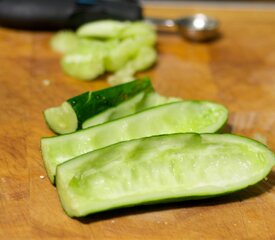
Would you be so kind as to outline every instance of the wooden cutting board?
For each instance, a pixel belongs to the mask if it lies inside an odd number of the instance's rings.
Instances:
[[[138,207],[111,211],[90,216],[80,220],[68,218],[61,208],[55,188],[47,179],[40,152],[40,140],[42,136],[51,136],[51,132],[44,123],[42,111],[46,108],[59,104],[66,99],[85,91],[108,87],[104,77],[92,82],[82,82],[65,76],[61,71],[59,65],[59,56],[51,51],[48,44],[52,33],[29,32],[0,29],[0,239],[118,239],[122,240],[141,239],[267,239],[275,239],[275,171],[271,172],[267,179],[256,185],[245,190],[226,196],[206,200]],[[175,17],[196,12],[204,12],[218,18],[221,22],[222,37],[216,41],[202,44],[188,42],[175,34],[160,34],[158,40],[159,61],[156,66],[142,75],[150,75],[155,87],[162,95],[181,97],[185,99],[200,99],[217,101],[227,106],[230,111],[230,117],[228,131],[254,138],[266,140],[268,146],[274,151],[275,145],[275,11],[269,10],[176,7],[158,7],[148,6],[145,11],[146,15]]]

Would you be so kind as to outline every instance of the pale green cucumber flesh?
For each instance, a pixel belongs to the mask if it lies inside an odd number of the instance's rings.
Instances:
[[[112,75],[107,79],[109,84],[112,85],[116,85],[124,83],[129,81],[134,78],[135,77],[133,77],[136,72],[145,70],[152,66],[156,61],[157,59],[157,54],[154,48],[152,47],[147,46],[144,46],[140,47],[136,55],[132,58],[118,70]]]
[[[181,200],[202,197],[209,197],[231,192],[245,188],[258,182],[264,178],[275,164],[275,155],[263,145],[253,140],[230,134],[201,134],[187,133],[185,134],[177,134],[157,136],[129,141],[116,144],[77,157],[58,166],[57,171],[57,188],[62,205],[68,215],[77,217],[110,209],[147,203]]]
[[[129,24],[128,22],[124,22],[113,20],[100,20],[93,22],[89,22],[80,26],[77,30],[77,35],[81,37],[86,37],[105,38],[115,38],[119,37],[121,33]]]
[[[125,84],[96,91],[87,92],[69,99],[64,103],[60,106],[47,109],[44,113],[45,119],[49,127],[55,132],[59,134],[69,133],[73,132],[82,127],[82,125],[85,120],[121,103],[122,102],[130,99],[137,94],[143,91],[153,91],[153,87],[149,78],[143,78]]]
[[[76,35],[73,31],[68,30],[64,30],[56,33],[52,38],[50,42],[50,44],[53,50],[62,53],[66,53],[72,51],[77,47],[79,43],[78,39]]]
[[[167,97],[162,96],[157,93],[153,91],[142,91],[135,96],[129,99],[114,107],[108,109],[88,119],[82,124],[82,128],[86,128],[116,119],[127,116],[154,106],[156,106],[172,102],[180,101],[180,99],[179,98]]]
[[[69,133],[74,131],[77,129],[78,123],[77,117],[72,107],[68,102],[65,102],[60,105],[61,106],[50,108],[44,111],[44,116],[47,123],[50,128],[55,132],[61,134]]]
[[[70,52],[62,57],[61,64],[62,70],[68,75],[72,77],[76,78],[80,80],[89,81],[94,79],[100,75],[104,73],[104,63],[103,59],[104,59],[101,55],[101,53],[97,53],[93,54],[88,52],[84,52],[73,51],[75,52]]]
[[[154,135],[178,133],[179,132],[187,132],[210,133],[215,132],[223,126],[227,119],[228,112],[226,108],[221,105],[209,102],[199,101],[186,101],[182,102],[176,102],[162,105],[145,110],[132,115],[109,122],[65,135],[47,138],[42,138],[41,143],[42,154],[50,180],[54,182],[56,170],[56,166],[74,157],[115,143]]]

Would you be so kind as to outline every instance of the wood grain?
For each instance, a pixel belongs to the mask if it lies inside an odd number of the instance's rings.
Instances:
[[[42,160],[39,146],[41,137],[53,135],[44,123],[42,112],[45,108],[59,104],[66,99],[83,91],[100,89],[107,86],[104,75],[101,79],[91,82],[82,82],[65,76],[61,71],[59,65],[59,56],[51,51],[48,45],[51,33],[15,31],[1,28],[0,33],[0,187],[0,239],[128,239],[256,239],[275,239],[275,171],[271,173],[268,178],[255,186],[228,196],[199,201],[193,201],[153,206],[143,206],[98,214],[78,220],[67,217],[61,208],[56,191],[47,178],[39,178],[46,175]],[[159,61],[155,67],[142,74],[151,76],[155,87],[161,94],[189,99],[202,99],[216,101],[226,105],[230,109],[229,131],[251,137],[264,136],[270,149],[275,150],[275,69],[275,11],[239,10],[200,8],[154,7],[150,6],[145,9],[146,15],[175,17],[196,12],[204,12],[218,18],[221,22],[222,37],[216,41],[202,44],[192,43],[180,38],[177,34],[160,34],[158,40]]]

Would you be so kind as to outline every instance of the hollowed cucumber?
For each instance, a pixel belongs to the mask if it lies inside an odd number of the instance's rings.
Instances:
[[[87,128],[96,125],[123,117],[133,114],[146,109],[152,107],[172,102],[182,101],[178,98],[170,97],[165,97],[160,95],[154,91],[150,90],[148,91],[143,91],[137,94],[133,97],[128,100],[125,101],[114,107],[106,109],[106,110],[88,119],[82,124],[82,128]]]
[[[97,91],[87,92],[69,99],[60,106],[47,109],[44,113],[45,119],[49,127],[55,132],[61,134],[69,133],[73,132],[82,127],[83,122],[91,117],[96,115],[112,107],[116,106],[125,101],[133,97],[137,94],[144,91],[154,91],[151,83],[148,78],[144,78],[127,83]]]
[[[223,126],[227,119],[227,109],[221,105],[209,102],[201,101],[185,101],[166,104],[148,109],[126,117],[95,126],[69,134],[47,138],[42,138],[41,145],[43,158],[50,179],[53,183],[56,170],[56,166],[72,158],[96,149],[104,147],[108,145],[123,141],[162,134],[168,134],[182,132],[187,132],[210,133],[215,132]]]
[[[77,217],[110,209],[147,203],[181,200],[203,197],[209,197],[235,191],[256,183],[263,179],[270,171],[275,162],[275,155],[263,145],[253,140],[229,134],[201,134],[187,133],[185,134],[177,134],[157,136],[118,143],[77,157],[57,167],[57,188],[63,208],[68,215]]]

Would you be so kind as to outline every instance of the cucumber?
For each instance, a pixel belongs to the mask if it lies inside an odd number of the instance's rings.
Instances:
[[[81,37],[106,38],[115,38],[119,37],[121,33],[130,23],[128,22],[124,22],[113,20],[98,20],[100,21],[89,22],[80,26],[77,30],[77,35]]]
[[[114,72],[119,70],[120,69],[125,66],[125,65],[128,61],[136,56],[140,47],[135,40],[135,39],[130,38],[122,41],[114,48],[113,48],[105,58],[105,69],[110,72]]]
[[[153,25],[149,24],[144,21],[134,21],[136,22],[123,21],[125,22],[107,19],[103,20],[89,22],[82,25],[74,32],[70,30],[65,30],[57,32],[52,38],[50,44],[53,50],[64,54],[60,63],[62,70],[68,75],[77,79],[87,81],[93,80],[104,73],[105,71],[115,73],[109,80],[113,85],[127,82],[134,79],[134,73],[137,71],[142,71],[152,66],[157,57],[157,53],[154,48],[157,40],[157,35],[156,30]],[[140,51],[141,47],[144,50]],[[141,69],[137,70],[136,67]],[[133,60],[137,58],[139,60]]]
[[[77,157],[58,166],[56,183],[59,196],[65,212],[72,217],[79,217],[98,212],[116,208],[143,204],[147,203],[168,202],[190,199],[205,198],[228,193],[242,189],[261,181],[271,170],[275,163],[275,155],[263,145],[253,140],[247,138],[229,134],[210,134],[181,133],[177,134],[157,136],[118,143]]]
[[[152,46],[156,43],[157,37],[156,30],[154,26],[144,21],[136,21],[138,22],[133,22],[126,27],[121,34],[121,37],[122,39],[133,38],[137,40],[141,41],[143,46]]]
[[[105,69],[104,64],[104,60],[110,50],[116,45],[115,41],[101,41],[93,39],[78,39],[78,45],[72,51],[68,51],[63,57],[61,61],[61,65],[64,72],[73,77],[75,77],[81,80],[93,80],[98,76],[104,73]]]
[[[153,135],[166,134],[181,132],[190,132],[209,133],[217,131],[223,126],[227,119],[228,114],[226,108],[221,105],[213,103],[200,101],[186,101],[170,103],[151,108],[126,117],[78,131],[70,134],[46,138],[42,138],[41,143],[42,154],[49,178],[53,183],[56,171],[56,166],[74,157],[105,146],[119,142]]]
[[[82,127],[83,122],[91,117],[100,113],[111,107],[113,107],[143,91],[153,90],[153,86],[148,78],[143,78],[127,83],[97,91],[92,92],[92,91],[84,93],[67,100],[66,103],[62,103],[60,106],[47,109],[44,112],[44,116],[47,123],[50,128],[55,132],[59,134],[71,133]],[[66,112],[66,116],[64,116],[64,112]]]
[[[112,85],[117,85],[122,83],[129,82],[129,78],[131,80],[136,72],[145,70],[149,68],[156,62],[157,58],[157,54],[153,47],[144,46],[140,47],[140,48],[136,54],[136,56],[129,60],[126,64],[107,79],[109,84]]]
[[[97,51],[93,53],[83,51],[83,52],[76,50],[72,52],[67,53],[69,54],[64,55],[61,61],[61,66],[64,72],[68,75],[72,77],[74,77],[80,80],[84,80],[88,81],[94,79],[100,75],[101,75],[105,72],[104,65],[104,57],[102,56],[102,52],[98,51]]]
[[[62,134],[67,133],[73,132],[77,129],[78,125],[78,121],[77,116],[74,110],[70,104],[66,101],[60,105],[60,106],[47,109],[44,111],[44,115],[46,122],[48,125],[54,132]]]
[[[61,31],[60,31],[53,36],[50,42],[51,48],[55,51],[61,53],[67,53],[76,49],[79,43],[79,41],[76,35],[73,31],[65,30]]]
[[[82,128],[86,128],[106,122],[130,115],[135,113],[146,109],[151,107],[160,105],[172,102],[181,101],[181,99],[172,97],[166,97],[162,96],[155,92],[150,90],[151,91],[143,91],[139,93],[135,96],[129,99],[114,107],[108,109],[88,119],[82,124]]]

